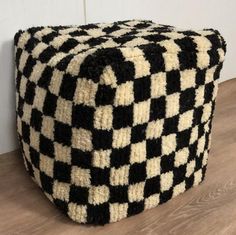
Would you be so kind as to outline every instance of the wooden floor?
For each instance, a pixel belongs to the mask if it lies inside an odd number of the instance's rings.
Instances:
[[[98,227],[79,225],[71,221],[59,212],[48,200],[30,178],[25,171],[21,157],[18,152],[10,153],[0,157],[0,234],[41,234],[45,235],[50,234],[64,234],[68,235],[77,234],[94,234],[98,235],[103,234],[149,234],[192,234],[208,235],[211,234],[236,234],[236,79],[221,84],[218,95],[216,111],[213,128],[212,148],[210,153],[209,164],[206,179],[199,187],[194,188],[164,204],[155,208],[116,223]]]

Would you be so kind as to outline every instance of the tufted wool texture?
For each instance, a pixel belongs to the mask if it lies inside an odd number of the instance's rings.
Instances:
[[[150,21],[132,20],[106,24],[92,24],[80,26],[35,27],[16,33],[15,38],[17,116],[17,126],[20,143],[26,169],[47,196],[59,209],[73,220],[80,223],[101,224],[117,221],[163,203],[201,182],[205,175],[210,142],[211,127],[217,91],[217,82],[224,58],[226,47],[225,42],[217,30],[209,29],[196,31],[178,29],[171,26],[157,24]]]

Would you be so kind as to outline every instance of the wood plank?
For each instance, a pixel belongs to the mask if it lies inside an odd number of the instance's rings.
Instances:
[[[212,149],[211,149],[208,168],[205,181],[198,187],[196,187],[160,206],[156,208],[148,210],[140,214],[123,220],[119,222],[102,226],[91,226],[79,225],[73,222],[60,213],[46,198],[37,186],[33,182],[25,171],[21,157],[18,151],[13,152],[0,156],[0,234],[81,234],[83,235],[94,234],[98,235],[103,234],[184,234],[236,234],[236,138],[236,79],[221,83],[217,100],[216,112],[213,124]]]

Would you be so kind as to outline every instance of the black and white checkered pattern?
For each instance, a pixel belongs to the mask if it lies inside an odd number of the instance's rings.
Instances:
[[[50,200],[73,220],[81,223],[102,224],[114,222],[165,202],[175,196],[200,183],[203,179],[205,174],[210,143],[211,125],[217,91],[217,82],[226,50],[225,42],[217,30],[208,29],[199,31],[179,30],[170,26],[156,24],[150,21],[133,20],[106,24],[91,24],[82,26],[34,27],[24,31],[19,31],[15,37],[17,108],[17,125],[19,138],[26,168]]]

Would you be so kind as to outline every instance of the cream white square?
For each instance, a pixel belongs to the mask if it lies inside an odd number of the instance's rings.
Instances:
[[[161,158],[160,157],[156,157],[154,158],[148,159],[146,163],[146,170],[147,178],[150,178],[160,175],[160,167],[161,169],[160,162]]]
[[[160,201],[160,197],[159,194],[154,194],[145,199],[145,209],[149,209],[154,207],[158,205]]]
[[[112,205],[111,203],[109,207],[110,213],[110,222],[115,222],[127,217],[128,207],[128,203],[112,203]]]
[[[90,80],[79,78],[78,80],[77,78],[77,83],[74,98],[74,102],[77,104],[84,104],[90,106],[94,106],[95,104],[95,98],[98,87],[98,84],[95,83],[91,80]]]
[[[142,141],[144,142],[141,142],[134,144],[131,145],[131,149],[130,162],[131,164],[136,163],[140,163],[146,160],[146,141]]]
[[[81,223],[86,223],[87,221],[87,206],[83,205],[79,205],[75,203],[69,203],[68,208],[68,214],[73,220],[78,222]]]
[[[88,200],[90,204],[97,205],[107,202],[109,199],[109,188],[107,186],[103,185],[101,186],[91,186],[89,189],[89,196]]]
[[[195,87],[196,81],[195,83],[196,77],[196,70],[194,69],[187,69],[185,70],[180,72],[181,77],[180,75],[181,90],[184,90],[188,88]]]
[[[134,104],[134,109],[133,124],[136,125],[146,123],[149,121],[150,107],[150,100],[146,101],[145,101],[137,103]]]
[[[59,161],[70,164],[71,162],[71,148],[67,146],[60,144],[56,142],[54,144],[55,158],[58,162]]]
[[[164,155],[168,155],[174,151],[175,151],[176,147],[176,134],[171,134],[167,136],[163,136],[162,139],[162,154]]]
[[[72,166],[71,177],[71,183],[76,185],[78,186],[85,187],[89,187],[90,185],[90,170],[88,169],[84,169],[76,166]]]
[[[79,149],[83,151],[91,151],[92,149],[92,133],[89,131],[82,128],[78,129],[76,128],[72,128],[72,147]]]
[[[189,152],[188,148],[184,148],[182,149],[177,152],[176,151],[175,158],[175,167],[180,167],[178,166],[182,165],[186,164],[188,159],[189,153]]]
[[[105,167],[109,167],[110,165],[110,158],[111,150],[96,150],[92,152],[94,153],[93,154],[92,163],[94,167],[96,167],[104,169]]]
[[[158,97],[166,95],[166,73],[161,72],[159,73],[153,74],[151,77],[151,97],[154,98],[160,98]]]
[[[179,112],[179,102],[180,94],[178,93],[173,93],[175,94],[168,95],[166,98],[166,116],[167,118],[172,117],[178,114]]]
[[[190,110],[180,115],[179,117],[178,130],[181,131],[185,130],[191,127],[192,126],[193,116],[193,110]]]
[[[47,175],[51,177],[53,177],[54,161],[55,160],[42,154],[40,154],[40,159],[39,166],[40,170],[44,172]]]
[[[133,83],[132,81],[127,81],[127,82],[122,84],[118,86],[117,85],[116,92],[114,101],[114,105],[117,106],[126,106],[131,104],[134,100]]]
[[[135,202],[136,200],[136,202],[140,201],[144,199],[144,189],[145,183],[143,182],[139,183],[138,183],[131,185],[129,185],[128,194],[128,198],[130,202]]]
[[[53,185],[53,197],[57,199],[64,200],[62,201],[67,201],[68,203],[69,199],[70,185],[70,184],[60,182],[56,181],[55,181]]]
[[[161,191],[163,192],[169,190],[173,185],[173,172],[166,172],[168,173],[161,174],[160,181]]]
[[[146,131],[146,138],[149,139],[159,138],[161,135],[163,131],[163,129],[164,119],[159,119],[155,121],[153,121],[148,123]]]
[[[58,97],[57,104],[57,106],[55,114],[56,119],[61,122],[71,125],[72,111],[72,102],[64,99],[60,97]]]
[[[126,165],[122,166],[118,168],[113,167],[111,168],[110,177],[110,184],[114,186],[121,185],[128,185],[129,181],[129,167],[130,169],[129,165]]]
[[[115,148],[122,148],[130,144],[131,138],[131,128],[127,127],[128,128],[122,128],[118,130],[113,130],[113,138],[112,147]]]
[[[112,110],[113,112],[112,106],[108,105],[107,106],[103,106],[97,107],[94,116],[94,126],[96,129],[109,130],[112,128],[113,117]]]

